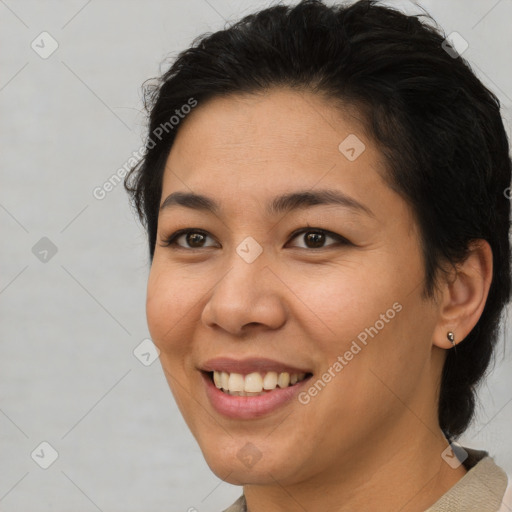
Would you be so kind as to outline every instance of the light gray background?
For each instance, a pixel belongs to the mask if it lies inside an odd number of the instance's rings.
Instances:
[[[161,60],[187,47],[197,34],[222,29],[225,23],[270,3],[265,1],[208,0],[172,1],[112,0],[42,1],[0,0],[0,126],[2,141],[0,156],[0,219],[2,238],[2,261],[0,281],[1,341],[0,376],[0,511],[187,511],[191,506],[201,512],[222,510],[240,494],[241,489],[221,482],[210,472],[174,403],[158,361],[146,368],[132,352],[148,334],[145,318],[145,285],[148,272],[145,236],[130,209],[121,184],[99,201],[91,193],[117,171],[141,145],[144,127],[140,89],[143,81],[158,74]],[[470,44],[465,54],[482,80],[496,92],[503,103],[505,120],[510,134],[512,110],[511,32],[512,0],[426,0],[422,2],[448,33],[458,31]],[[481,391],[483,404],[474,427],[464,438],[465,445],[487,449],[508,472],[512,474],[512,366],[510,352],[499,347],[496,368]],[[43,441],[50,442],[60,456],[46,471],[32,460],[31,453]],[[48,31],[60,46],[48,59],[42,59],[30,46],[42,31]],[[42,237],[48,237],[59,251],[45,263],[36,258],[31,249]],[[389,3],[414,11],[414,5],[405,1]]]

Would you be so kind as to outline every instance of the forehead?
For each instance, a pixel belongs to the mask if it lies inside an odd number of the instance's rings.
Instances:
[[[334,108],[334,103],[310,92],[277,89],[263,93],[227,96],[213,99],[198,105],[181,124],[167,161],[163,185],[164,193],[184,186],[205,190],[221,186],[248,192],[280,188],[281,192],[295,183],[305,187],[343,185],[347,193],[356,186],[366,188],[373,187],[384,167],[383,158],[365,132],[361,121],[356,114]]]

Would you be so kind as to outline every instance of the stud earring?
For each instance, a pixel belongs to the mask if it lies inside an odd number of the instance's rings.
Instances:
[[[449,340],[453,347],[455,347],[455,337],[453,332],[452,331],[448,331],[450,332],[447,332],[447,339]]]

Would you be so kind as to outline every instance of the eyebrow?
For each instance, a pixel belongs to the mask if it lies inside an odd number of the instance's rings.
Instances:
[[[339,191],[326,189],[322,190],[314,190],[298,191],[278,196],[272,199],[267,206],[267,212],[270,216],[288,212],[294,210],[306,208],[319,205],[336,205],[340,206],[375,217],[375,214],[366,206],[349,196]],[[189,192],[175,192],[167,196],[160,207],[160,211],[176,205],[184,207],[218,214],[221,206],[213,199],[203,195]]]

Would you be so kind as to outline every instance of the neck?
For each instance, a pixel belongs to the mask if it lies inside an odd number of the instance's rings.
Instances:
[[[463,465],[454,470],[441,458],[441,454],[448,444],[440,429],[420,428],[416,423],[416,428],[408,431],[408,437],[403,431],[391,438],[384,436],[367,443],[367,448],[343,454],[343,463],[327,469],[305,480],[291,484],[276,483],[268,486],[246,485],[244,489],[248,512],[262,512],[266,510],[296,512],[307,510],[327,510],[339,512],[362,510],[369,512],[422,512],[432,505],[467,473]]]

